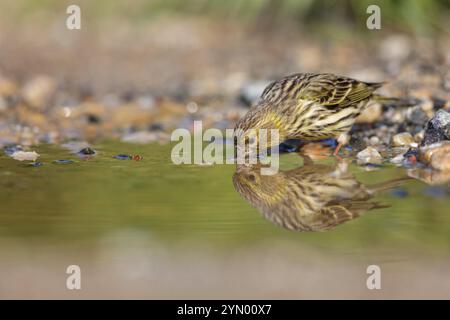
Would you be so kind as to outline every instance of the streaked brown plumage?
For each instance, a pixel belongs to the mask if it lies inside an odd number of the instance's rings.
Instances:
[[[388,207],[371,200],[377,192],[396,187],[409,178],[402,178],[388,181],[372,186],[366,186],[356,180],[354,176],[341,168],[342,163],[335,167],[310,163],[301,167],[287,171],[281,171],[274,175],[261,175],[260,166],[238,166],[233,178],[234,187],[241,195],[245,199],[262,213],[264,217],[270,221],[287,229],[299,231],[323,231],[328,230],[347,221],[357,218],[369,210],[379,208]]]
[[[329,138],[337,138],[340,146],[346,142],[346,135],[353,125],[356,118],[365,108],[377,88],[381,87],[383,83],[368,83],[346,77],[329,74],[300,73],[291,75],[269,84],[262,93],[260,99],[236,125],[235,129],[241,132],[238,139],[246,139],[245,135],[252,129],[279,129],[280,141],[288,139],[299,139],[309,141],[319,140]]]

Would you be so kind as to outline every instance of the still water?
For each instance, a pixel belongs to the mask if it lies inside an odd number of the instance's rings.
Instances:
[[[427,184],[417,179],[408,178],[407,170],[389,165],[369,171],[355,165],[337,165],[334,159],[310,163],[295,154],[281,155],[281,170],[276,176],[261,176],[256,168],[237,168],[233,165],[200,166],[171,164],[169,145],[135,145],[109,141],[94,145],[98,154],[89,159],[82,159],[60,147],[43,145],[35,148],[43,165],[37,168],[2,155],[0,159],[0,297],[43,298],[57,297],[74,298],[416,298],[450,298],[450,193],[448,183]],[[82,290],[67,290],[66,285],[66,267],[79,264],[82,275]],[[382,276],[382,290],[368,290],[366,284],[368,265],[380,265]],[[115,154],[142,155],[141,161],[114,159]],[[71,159],[73,163],[53,163],[59,159]]]

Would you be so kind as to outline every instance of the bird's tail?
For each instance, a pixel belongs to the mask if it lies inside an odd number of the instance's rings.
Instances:
[[[412,98],[406,98],[388,97],[381,95],[377,94],[373,94],[372,96],[372,100],[373,100],[387,106],[404,107],[410,107],[418,104],[420,101],[416,99]]]

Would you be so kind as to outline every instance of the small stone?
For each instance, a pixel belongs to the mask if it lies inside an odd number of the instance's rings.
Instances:
[[[372,147],[367,147],[367,148],[361,151],[357,154],[357,163],[360,165],[373,164],[378,165],[382,164],[383,159],[379,152],[374,148]]]
[[[399,164],[403,163],[404,159],[404,155],[402,154],[400,154],[396,156],[391,159],[390,160],[391,163],[395,164]]]
[[[39,156],[39,154],[34,151],[30,152],[24,151],[16,151],[10,156],[14,159],[20,161],[36,161],[36,160]]]
[[[22,90],[22,95],[27,104],[33,108],[40,110],[42,110],[47,107],[56,89],[56,82],[52,78],[45,76],[39,76],[32,79],[26,83]]]
[[[445,140],[450,140],[450,113],[446,111],[442,110],[438,110],[433,118],[426,123],[424,138],[422,141],[421,146],[426,146],[438,142]]]
[[[417,161],[419,157],[419,150],[414,148],[412,148],[408,150],[403,156],[405,160],[406,161],[411,164],[415,164]]]
[[[23,151],[23,150],[22,146],[18,145],[9,145],[4,147],[4,153],[8,156],[12,156],[15,152],[19,151]]]
[[[86,147],[82,149],[77,152],[77,154],[85,156],[86,155],[95,155],[96,153],[94,149],[93,151],[93,149],[89,147]]]
[[[418,106],[413,107],[408,109],[406,114],[406,118],[409,123],[422,126],[423,125],[427,122],[429,118],[428,117],[424,110],[419,106]]]
[[[392,138],[392,144],[394,147],[407,146],[411,145],[414,141],[412,136],[411,134],[407,132],[403,132],[396,135]]]
[[[371,146],[379,145],[380,143],[380,139],[376,136],[372,136],[371,138],[370,136],[369,142]]]
[[[366,148],[367,145],[366,144],[363,138],[362,138],[358,136],[351,136],[349,143],[349,146],[356,152],[358,152]]]
[[[450,110],[450,100],[448,101],[447,101],[443,107],[443,109],[448,110]]]
[[[395,34],[389,36],[380,43],[379,52],[380,57],[385,60],[390,61],[400,62],[406,59],[410,55],[411,51],[411,42],[407,36],[400,34]]]
[[[43,165],[43,163],[38,161],[34,161],[36,162],[31,162],[29,165],[29,166],[34,167],[39,167]]]
[[[154,123],[150,125],[148,129],[150,130],[148,131],[164,131],[164,127],[163,124],[159,123]]]
[[[432,144],[421,148],[419,155],[419,160],[434,169],[442,171],[450,171],[450,141],[443,141],[443,142]]]
[[[421,131],[415,134],[414,137],[414,141],[417,143],[421,143],[424,137],[425,132],[426,131],[422,130]]]
[[[121,160],[130,160],[133,158],[129,155],[125,154],[119,154],[113,157],[116,159]]]

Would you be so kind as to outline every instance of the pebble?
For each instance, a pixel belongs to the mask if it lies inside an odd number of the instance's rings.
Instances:
[[[424,137],[425,132],[426,131],[422,130],[421,131],[415,134],[414,137],[414,141],[417,143],[421,143]]]
[[[378,165],[382,164],[383,159],[379,152],[374,148],[372,147],[367,147],[367,148],[361,151],[357,154],[357,163],[360,165],[373,164]]]
[[[22,90],[22,96],[29,106],[35,109],[40,110],[44,110],[49,104],[50,100],[54,94],[56,89],[56,82],[51,78],[47,76],[37,76],[26,83]]]
[[[18,145],[9,145],[4,147],[4,153],[8,156],[12,156],[15,152],[19,151],[23,151],[23,150],[22,146]]]
[[[442,171],[450,171],[450,141],[443,141],[443,142],[432,144],[425,147],[420,148],[419,160],[434,169]]]
[[[396,135],[392,138],[392,144],[394,147],[407,146],[412,145],[410,144],[414,143],[414,140],[412,136],[409,132],[404,132]]]
[[[77,152],[78,155],[86,156],[87,155],[95,155],[96,153],[94,149],[93,151],[93,149],[89,147],[86,147],[82,149]]]
[[[403,155],[405,162],[410,165],[414,165],[416,164],[418,159],[419,159],[419,153],[418,149],[414,148],[411,148]]]
[[[349,144],[348,144],[352,149],[353,150],[357,152],[362,150],[366,148],[367,146],[366,142],[364,140],[361,136],[357,135],[352,135],[350,138]]]
[[[34,151],[16,151],[10,156],[14,159],[20,161],[36,161],[36,160],[39,156],[39,154]]]
[[[33,161],[35,162],[31,162],[29,165],[29,166],[34,167],[39,167],[43,165],[43,163],[38,161]]]
[[[372,136],[371,138],[370,136],[369,142],[371,146],[375,146],[380,144],[380,139],[376,136]]]
[[[408,109],[406,113],[406,117],[407,121],[411,124],[419,125],[421,126],[425,124],[428,120],[429,119],[426,113],[421,107],[422,106],[416,106]]]
[[[390,159],[390,162],[394,164],[402,164],[404,160],[405,159],[403,154],[400,154]]]

